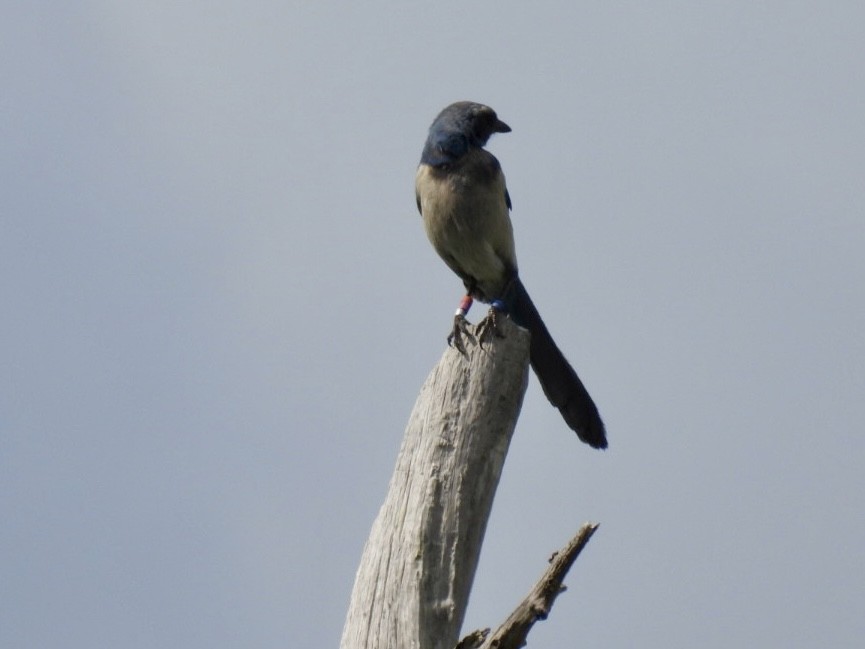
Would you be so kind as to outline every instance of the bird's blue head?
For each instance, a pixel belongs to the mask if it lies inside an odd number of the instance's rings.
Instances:
[[[499,119],[493,109],[483,104],[465,101],[451,104],[440,112],[431,125],[421,158],[421,163],[436,166],[451,164],[467,153],[470,149],[483,147],[493,133],[503,133],[510,132],[511,128]]]

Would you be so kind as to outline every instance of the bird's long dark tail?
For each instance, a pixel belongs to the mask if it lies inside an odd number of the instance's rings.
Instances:
[[[568,426],[576,432],[580,440],[595,448],[603,449],[607,447],[605,428],[595,404],[576,373],[555,343],[521,281],[516,276],[509,288],[506,301],[513,321],[531,331],[530,362],[549,401],[559,409]]]

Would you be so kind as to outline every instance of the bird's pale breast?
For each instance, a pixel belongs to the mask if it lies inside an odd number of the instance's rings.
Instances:
[[[473,280],[484,295],[491,299],[497,297],[503,283],[516,268],[512,228],[508,212],[504,178],[494,158],[486,152],[478,151],[466,156],[451,169],[444,171],[422,164],[416,174],[416,190],[427,236],[438,253],[452,269],[464,278]]]

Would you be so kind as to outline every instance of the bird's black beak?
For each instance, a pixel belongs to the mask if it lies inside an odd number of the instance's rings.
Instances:
[[[494,126],[493,130],[494,132],[503,133],[511,132],[512,129],[507,124],[500,120],[497,120]]]

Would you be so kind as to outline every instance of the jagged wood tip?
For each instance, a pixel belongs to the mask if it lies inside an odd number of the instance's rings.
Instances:
[[[525,646],[529,631],[538,620],[546,619],[557,596],[564,591],[563,580],[578,556],[598,527],[598,523],[585,523],[564,548],[552,555],[547,569],[525,598],[521,601],[508,618],[494,633],[490,634],[488,629],[473,632],[467,636],[457,645],[457,649],[516,649]]]

